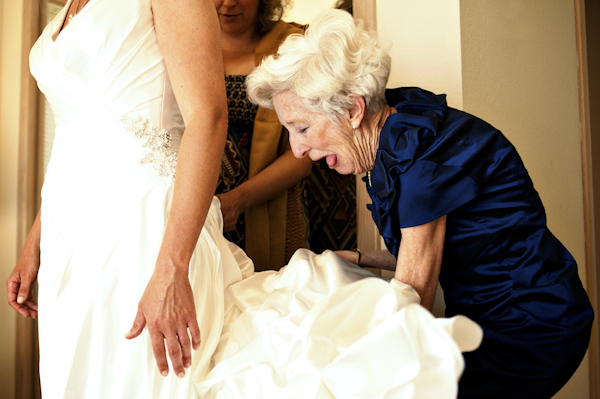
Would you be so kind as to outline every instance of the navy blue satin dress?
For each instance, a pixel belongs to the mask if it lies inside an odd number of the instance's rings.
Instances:
[[[465,355],[465,370],[459,385],[459,398],[549,398],[566,383],[578,366],[588,346],[593,315],[592,308],[578,276],[577,266],[572,256],[547,228],[544,208],[518,153],[500,131],[472,115],[447,107],[445,95],[438,95],[416,88],[404,88],[386,91],[387,102],[398,111],[389,116],[381,132],[380,143],[371,177],[371,185],[364,179],[373,202],[371,213],[388,248],[397,258],[401,235],[400,229],[425,224],[447,214],[446,238],[440,277],[445,299],[447,316],[466,315],[480,324],[485,333],[480,349]]]

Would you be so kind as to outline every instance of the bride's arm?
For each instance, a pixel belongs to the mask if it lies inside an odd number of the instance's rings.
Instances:
[[[159,370],[163,376],[168,374],[166,355],[168,350],[176,375],[184,376],[184,367],[191,366],[191,346],[197,349],[200,344],[200,333],[197,322],[192,291],[188,278],[189,262],[203,225],[215,190],[227,130],[227,109],[219,34],[219,27],[214,4],[209,0],[178,1],[170,0],[151,0],[157,37],[171,81],[186,127],[179,151],[172,205],[154,273],[139,304],[134,326],[126,338],[135,338],[147,326]]]

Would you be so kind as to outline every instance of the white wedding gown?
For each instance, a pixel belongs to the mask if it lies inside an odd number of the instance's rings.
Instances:
[[[342,260],[330,251],[318,256],[307,250],[298,251],[287,267],[278,272],[253,273],[253,265],[240,249],[223,238],[219,201],[214,199],[190,265],[190,275],[202,337],[202,347],[193,354],[193,364],[182,380],[171,373],[165,378],[158,373],[147,332],[132,341],[123,337],[131,327],[140,299],[154,267],[169,210],[176,153],[183,129],[183,122],[170,85],[154,31],[150,0],[92,0],[57,37],[71,0],[43,32],[30,54],[31,70],[52,108],[56,124],[55,140],[42,192],[41,266],[38,277],[39,300],[40,373],[43,398],[242,398],[345,398],[454,398],[463,364],[460,350],[471,350],[478,346],[482,330],[466,318],[435,319],[417,304],[419,300],[412,287],[369,277],[369,273]]]

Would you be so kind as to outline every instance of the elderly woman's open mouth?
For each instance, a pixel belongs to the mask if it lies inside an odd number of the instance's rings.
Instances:
[[[334,154],[333,154],[326,156],[326,160],[327,164],[330,169],[335,167],[337,165],[338,161],[338,156]]]
[[[321,160],[321,159],[325,159],[327,164],[330,169],[333,169],[338,163],[339,159],[338,155],[334,154],[325,155],[313,158],[309,153],[309,157],[314,161],[312,162],[317,162]]]

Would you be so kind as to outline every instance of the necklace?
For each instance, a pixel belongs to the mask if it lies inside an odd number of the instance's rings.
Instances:
[[[74,14],[69,14],[68,19],[69,24],[73,19],[79,13],[83,7],[87,4],[88,0],[85,0],[81,7],[82,8],[79,8],[80,0],[77,0]]]
[[[368,183],[371,188],[372,186],[371,175],[371,171],[367,171]]]

